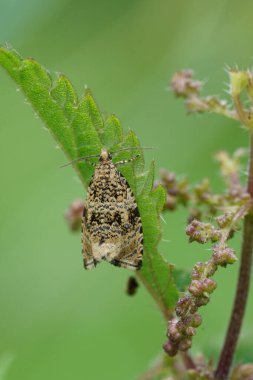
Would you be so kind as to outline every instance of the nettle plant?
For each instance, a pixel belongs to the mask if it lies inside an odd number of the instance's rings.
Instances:
[[[194,79],[191,70],[178,72],[172,78],[171,87],[177,97],[184,97],[187,111],[200,113],[209,112],[217,113],[236,120],[248,130],[250,143],[249,153],[240,148],[231,157],[224,151],[218,153],[216,157],[221,167],[221,173],[226,185],[226,191],[221,194],[214,193],[207,179],[194,186],[190,186],[186,178],[177,179],[174,173],[164,170],[160,171],[160,179],[154,182],[154,161],[145,169],[144,157],[140,142],[133,131],[124,131],[115,114],[104,119],[89,89],[79,100],[70,81],[61,73],[54,81],[45,68],[33,59],[24,59],[13,49],[1,47],[0,52],[0,64],[22,90],[24,94],[64,152],[86,189],[90,181],[95,168],[88,162],[75,160],[80,157],[98,155],[103,147],[110,151],[118,152],[112,160],[129,160],[138,153],[140,157],[119,169],[129,184],[135,196],[141,216],[144,238],[143,264],[140,271],[132,272],[128,284],[128,294],[135,294],[137,286],[142,283],[155,301],[167,323],[167,340],[163,345],[164,352],[154,366],[143,375],[140,379],[234,379],[253,379],[253,363],[239,365],[231,368],[246,307],[250,282],[253,246],[253,115],[251,104],[253,100],[253,73],[248,71],[228,70],[230,81],[230,94],[233,105],[232,107],[225,101],[213,96],[201,97],[200,92],[203,83]],[[225,268],[237,261],[236,253],[228,241],[240,230],[241,224],[243,231],[239,275],[233,308],[223,347],[216,368],[210,359],[202,356],[192,357],[189,352],[198,328],[203,322],[198,309],[207,305],[217,285],[214,279],[215,272],[221,267]],[[185,231],[190,241],[202,244],[211,243],[210,258],[204,262],[197,262],[192,269],[190,275],[168,263],[158,251],[157,246],[161,237],[160,214],[175,211],[179,205],[187,208],[189,216]],[[66,218],[72,230],[80,230],[83,207],[83,201],[75,200],[66,214]],[[246,185],[240,181],[241,156],[249,154],[249,165]],[[249,99],[242,105],[241,96],[243,91]]]

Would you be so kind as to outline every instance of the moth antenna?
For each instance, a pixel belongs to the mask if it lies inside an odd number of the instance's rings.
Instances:
[[[62,168],[70,165],[77,162],[81,161],[85,161],[87,159],[92,158],[96,158],[100,157],[100,154],[96,154],[98,155],[91,155],[83,157],[78,158],[69,162],[66,164],[60,166],[60,168]],[[114,151],[110,152],[113,153],[113,154],[116,153],[123,151],[132,150],[144,150],[142,149],[148,150],[157,149],[157,147],[127,147],[129,148],[124,148]]]
[[[111,153],[117,153],[122,151],[133,150],[148,150],[157,149],[157,147],[130,147],[126,148],[122,148],[118,150],[114,151],[109,152]]]
[[[60,166],[60,168],[62,168],[70,165],[77,162],[81,161],[85,161],[87,159],[92,158],[96,158],[101,156],[99,155],[88,155],[90,156],[81,157],[71,161],[66,164]]]
[[[113,152],[114,154],[114,152],[118,152],[124,150],[129,150],[134,149],[138,150],[145,149],[158,149],[158,147],[130,147],[128,148],[123,148]],[[80,148],[87,147],[87,145],[82,145],[74,148],[75,150],[79,150]],[[109,152],[109,149],[108,150]]]

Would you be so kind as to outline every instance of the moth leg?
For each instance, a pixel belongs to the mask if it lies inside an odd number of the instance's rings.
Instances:
[[[117,165],[123,165],[131,162],[135,160],[139,157],[140,157],[140,154],[137,154],[137,155],[131,158],[132,159],[117,161],[119,162],[114,163],[115,167]]]
[[[83,240],[83,246],[82,250],[83,260],[83,264],[85,269],[92,269],[96,267],[97,263],[97,261],[90,252],[91,252],[91,246],[89,240],[86,238],[88,237],[84,235]]]
[[[90,165],[95,167],[95,166],[98,164],[91,161],[91,160],[87,158],[86,160],[85,158],[86,163]]]
[[[140,270],[142,266],[142,262],[141,258],[140,260],[133,263],[130,261],[118,259],[113,259],[111,262],[112,265],[120,267],[125,268],[132,270]]]
[[[83,252],[83,264],[85,269],[87,270],[95,268],[97,264],[97,261],[92,258],[93,259],[88,258],[88,256],[86,256]]]

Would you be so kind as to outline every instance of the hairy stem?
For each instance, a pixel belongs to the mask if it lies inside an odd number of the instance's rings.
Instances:
[[[215,375],[215,380],[224,380],[228,378],[229,373],[239,336],[247,303],[247,301],[250,283],[253,247],[253,215],[251,211],[244,219],[243,236],[243,240],[241,254],[241,260],[239,273],[236,293],[234,301],[234,304],[224,344]],[[247,189],[253,202],[253,134],[251,131],[250,136],[250,153],[249,162],[248,185]]]

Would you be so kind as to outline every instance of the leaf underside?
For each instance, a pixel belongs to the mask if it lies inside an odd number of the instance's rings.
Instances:
[[[71,83],[64,75],[60,75],[54,80],[44,68],[33,59],[23,59],[16,51],[1,47],[0,52],[0,64],[22,90],[25,96],[51,133],[70,161],[80,157],[98,154],[103,146],[113,152],[120,148],[137,147],[130,150],[117,153],[112,157],[114,161],[130,158],[137,154],[141,154],[139,158],[128,164],[120,167],[120,171],[124,175],[134,192],[141,216],[144,235],[144,247],[143,266],[138,275],[153,296],[165,315],[169,315],[174,308],[178,297],[177,285],[179,276],[175,271],[175,279],[172,266],[167,263],[157,249],[161,233],[160,216],[166,197],[165,191],[161,186],[153,190],[154,170],[154,162],[151,162],[149,169],[145,169],[144,156],[138,138],[132,130],[125,132],[115,114],[104,119],[90,91],[88,89],[79,101],[77,94]],[[96,158],[89,162],[72,163],[85,187],[87,187],[94,170],[91,161],[96,162]]]

